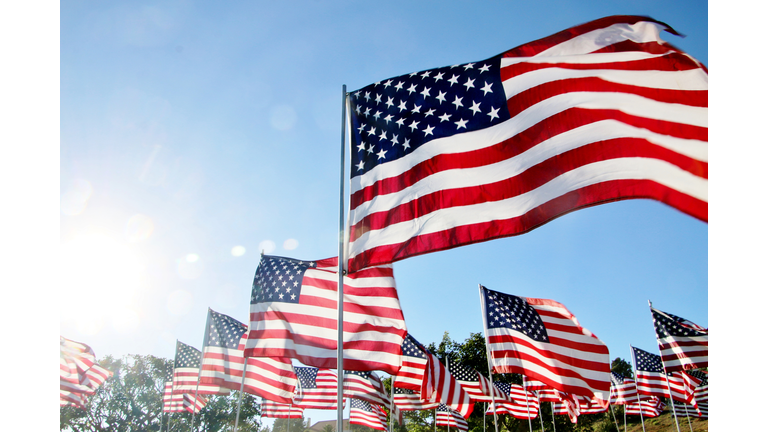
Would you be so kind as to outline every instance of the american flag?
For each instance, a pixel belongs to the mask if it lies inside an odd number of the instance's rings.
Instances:
[[[692,376],[683,371],[679,371],[668,374],[664,372],[660,356],[632,347],[633,354],[636,371],[636,378],[637,390],[640,395],[654,396],[671,399],[686,403],[690,403],[694,402],[694,389],[702,382],[697,378]]]
[[[610,404],[618,404],[622,405],[637,402],[638,400],[638,395],[636,386],[634,380],[625,377],[612,371],[612,380],[611,387]]]
[[[650,418],[658,417],[662,412],[666,405],[659,398],[655,396],[649,399],[641,401],[638,403],[629,404],[625,406],[625,413],[628,415],[642,415],[643,417]]]
[[[306,409],[337,409],[337,375],[335,371],[328,369],[322,369],[311,367],[295,366],[294,369],[299,382],[299,389],[294,399],[294,405]]]
[[[301,261],[295,259],[263,255],[254,278],[251,298],[250,321],[245,350],[246,357],[283,357],[296,358],[305,365],[333,369],[337,368],[337,317],[338,277],[337,258],[314,261]],[[365,371],[379,370],[393,374],[401,367],[401,345],[406,334],[405,321],[401,310],[391,264],[359,270],[344,277],[344,325],[343,348],[345,369]]]
[[[395,387],[393,399],[396,406],[401,410],[407,411],[416,410],[424,410],[437,408],[439,404],[438,402],[431,402],[423,399],[418,391],[397,387]]]
[[[291,404],[287,404],[279,403],[264,399],[261,405],[261,416],[269,418],[303,418],[303,408],[301,408]]]
[[[473,410],[474,406],[469,396],[455,378],[450,374],[448,370],[436,356],[430,352],[426,350],[427,362],[427,367],[421,393],[426,396],[431,401],[439,402],[462,415],[464,418],[468,418]]]
[[[378,430],[387,431],[387,416],[380,406],[355,398],[350,398],[350,415],[349,420],[350,424],[356,424],[366,426]]]
[[[425,348],[411,335],[407,334],[402,344],[402,368],[396,373],[394,381],[394,387],[407,388],[418,392],[422,392],[422,386],[424,379],[427,362],[427,358],[425,352]]]
[[[227,315],[216,312],[209,309],[208,327],[203,354],[200,383],[206,385],[218,386],[235,391],[240,390],[241,384],[244,392],[256,395],[279,403],[291,403],[297,381],[290,358],[244,358],[244,344],[248,326]],[[246,372],[245,381],[243,381],[243,369],[245,363]]]
[[[96,362],[95,354],[91,347],[85,344],[73,341],[60,336],[60,390],[71,392],[79,392],[92,393],[86,384],[87,380],[86,373]]]
[[[695,404],[701,408],[702,405],[708,405],[708,373],[704,372],[700,370],[694,370],[685,372],[701,381],[700,383],[694,390],[694,400]]]
[[[207,402],[207,398],[199,394],[195,399],[195,395],[187,393],[177,393],[173,391],[173,383],[170,381],[166,381],[163,396],[163,412],[185,412],[183,411],[198,413],[203,409]]]
[[[218,385],[204,384],[197,385],[200,371],[201,357],[201,351],[177,340],[176,350],[174,364],[173,381],[174,393],[209,394],[224,395],[229,393],[229,390]]]
[[[532,419],[538,416],[540,404],[539,400],[535,394],[529,391],[525,391],[521,385],[508,383],[494,382],[494,386],[499,389],[508,396],[505,400],[495,402],[495,413],[509,415],[519,419]],[[492,403],[488,408],[485,415],[494,414]]]
[[[87,410],[86,406],[87,400],[87,396],[83,393],[78,393],[60,390],[60,406],[72,406],[79,409],[83,410]]]
[[[481,302],[485,317],[485,331],[494,373],[519,373],[531,379],[539,381],[557,390],[591,398],[595,395],[608,403],[610,387],[610,360],[607,346],[593,334],[581,326],[575,316],[563,305],[551,300],[519,297],[490,290],[481,286]]]
[[[704,368],[708,367],[708,329],[699,326],[685,319],[672,314],[660,311],[651,307],[652,315],[658,343],[664,368],[668,372]]]
[[[475,369],[457,362],[446,359],[447,366],[450,373],[459,383],[468,394],[473,401],[480,402],[490,402],[493,400],[500,401],[509,400],[509,396],[500,391],[497,387],[491,385],[490,379],[486,378]],[[493,393],[490,392],[493,388]]]
[[[343,391],[344,397],[362,400],[376,405],[389,407],[391,403],[390,398],[383,384],[378,376],[374,372],[345,371],[344,376]]]
[[[436,410],[435,423],[438,426],[445,426],[458,429],[460,431],[466,432],[468,429],[468,424],[464,417],[458,412],[452,409],[448,406],[444,404],[440,404]]]
[[[487,240],[522,234],[573,210],[624,199],[648,198],[657,200],[704,221],[708,220],[708,71],[699,62],[660,39],[661,30],[676,34],[669,26],[648,17],[614,16],[593,21],[524,45],[485,60],[417,72],[374,83],[350,94],[352,130],[349,269],[394,262],[408,257]]]

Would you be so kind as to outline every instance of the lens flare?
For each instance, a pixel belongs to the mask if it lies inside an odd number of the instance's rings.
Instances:
[[[245,247],[238,245],[239,246],[234,246],[231,250],[231,255],[235,257],[239,257],[245,255],[246,251]]]

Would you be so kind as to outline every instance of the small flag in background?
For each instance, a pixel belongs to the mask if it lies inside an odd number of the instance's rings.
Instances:
[[[659,398],[654,396],[649,399],[634,403],[625,406],[625,413],[628,415],[642,415],[643,417],[650,418],[658,417],[662,412],[666,405]]]
[[[351,398],[350,413],[350,424],[356,424],[366,426],[378,430],[387,431],[387,416],[380,406],[355,398]]]
[[[218,313],[209,309],[209,326],[205,341],[200,382],[203,385],[218,386],[228,389],[238,391],[242,385],[244,392],[256,395],[279,403],[291,403],[297,382],[290,358],[244,358],[244,344],[248,326],[227,315]],[[244,363],[246,376],[243,382],[243,373]]]
[[[421,410],[437,408],[439,404],[438,402],[431,402],[424,399],[418,391],[398,387],[394,387],[394,402],[400,410],[406,411],[417,410]]]
[[[483,60],[403,75],[371,84],[350,94],[352,141],[351,164],[349,270],[354,270],[491,239],[522,234],[571,211],[622,199],[643,198],[658,200],[705,222],[708,218],[708,74],[704,65],[660,39],[660,31],[678,34],[667,25],[645,16],[612,16],[589,22]]]
[[[291,404],[287,404],[279,403],[264,399],[262,403],[261,408],[261,416],[269,418],[303,418],[303,408],[301,408]]]
[[[690,375],[683,371],[679,371],[668,374],[664,372],[660,356],[632,347],[633,357],[634,363],[636,370],[635,374],[638,394],[648,396],[655,396],[663,398],[671,398],[678,401],[686,403],[694,403],[694,389],[700,384],[701,380]]]
[[[653,320],[662,361],[665,371],[669,373],[676,371],[704,368],[708,367],[708,329],[699,326],[683,318],[651,308]]]
[[[539,401],[536,395],[529,391],[525,391],[521,385],[508,383],[494,382],[494,386],[507,395],[507,400],[495,401],[495,414],[507,414],[519,419],[532,419],[537,417],[539,412]],[[494,413],[493,408],[490,404],[487,409],[486,415]]]
[[[201,351],[177,340],[176,351],[174,362],[173,383],[174,393],[208,394],[215,394],[224,395],[229,393],[229,390],[218,385],[202,384],[198,385],[201,361]]]
[[[452,410],[457,412],[466,419],[468,418],[473,410],[474,406],[469,396],[458,382],[450,373],[446,367],[440,362],[439,358],[427,350],[425,354],[428,359],[425,377],[421,393],[422,395],[426,395],[430,401],[435,401],[445,405]]]
[[[464,417],[458,412],[452,409],[444,404],[440,404],[436,410],[435,422],[437,426],[445,426],[458,429],[460,431],[464,432],[468,431],[468,424]]]
[[[314,261],[304,261],[288,258],[263,255],[254,277],[251,300],[249,329],[245,349],[245,357],[282,357],[295,358],[306,365],[320,368],[337,369],[337,319],[338,275],[337,258]],[[401,310],[391,265],[361,269],[344,277],[344,334],[343,339],[344,369],[363,371],[380,370],[394,375],[401,366],[401,345],[406,334],[405,321]]]
[[[353,399],[358,399],[376,405],[389,407],[391,402],[384,386],[379,377],[374,372],[345,371],[344,374],[343,392],[345,397]]]
[[[61,403],[78,407],[83,407],[87,398],[71,394],[93,395],[96,391],[113,373],[97,363],[93,350],[87,345],[60,337],[60,381]]]
[[[294,405],[306,409],[337,409],[337,375],[335,371],[328,369],[322,369],[311,367],[295,366],[294,369],[299,382],[299,389],[294,399]]]
[[[594,394],[607,404],[610,394],[610,360],[607,346],[589,331],[581,326],[575,316],[560,303],[550,300],[518,297],[490,290],[481,286],[481,300],[486,328],[485,332],[494,373],[519,373],[563,392],[592,398]]]
[[[505,394],[496,387],[491,385],[490,380],[482,375],[475,369],[457,362],[446,359],[447,365],[450,373],[467,393],[474,402],[491,402],[492,400],[501,401],[509,400],[509,395]],[[491,389],[495,390],[492,396]]]
[[[427,358],[425,352],[425,348],[408,333],[402,344],[402,366],[395,376],[394,383],[395,387],[405,388],[420,392],[422,391],[422,385],[424,381],[425,372],[427,364]]]
[[[634,380],[624,377],[618,373],[612,372],[611,394],[610,403],[613,404],[626,404],[638,402],[638,394]]]

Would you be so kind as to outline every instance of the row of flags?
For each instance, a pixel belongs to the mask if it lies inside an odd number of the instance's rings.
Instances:
[[[608,348],[558,301],[514,296],[480,287],[490,374],[519,373],[540,389],[504,387],[479,373],[448,361],[446,365],[408,333],[396,289],[392,263],[413,256],[507,236],[520,235],[570,211],[621,199],[648,198],[657,200],[707,222],[708,200],[707,112],[708,72],[702,64],[660,38],[661,31],[677,34],[670,26],[645,16],[612,16],[585,23],[481,61],[417,72],[374,83],[348,95],[352,141],[348,254],[340,267],[338,258],[310,261],[263,255],[254,278],[247,323],[209,310],[202,351],[177,341],[168,410],[175,395],[195,394],[188,404],[193,413],[200,402],[196,398],[242,390],[271,402],[264,410],[293,417],[293,409],[337,409],[337,379],[343,379],[344,395],[369,425],[377,422],[380,406],[438,410],[440,421],[462,430],[477,401],[492,401],[495,409],[530,417],[534,403],[526,392],[558,391],[551,399],[571,416],[610,406],[612,383]],[[707,368],[707,330],[680,318],[651,308],[659,343],[661,373],[669,386],[666,397],[690,404],[691,370]],[[76,363],[62,367],[62,385],[85,386],[99,378],[87,378]],[[338,323],[338,269],[343,266],[343,323]],[[393,394],[387,395],[375,370],[393,375]],[[642,411],[644,379],[637,368],[638,413]],[[342,343],[344,371],[336,371],[338,342]],[[519,411],[522,398],[526,412]]]
[[[94,352],[90,346],[60,336],[60,406],[72,406],[84,410],[89,396],[93,395],[96,391],[113,373],[97,363]]]

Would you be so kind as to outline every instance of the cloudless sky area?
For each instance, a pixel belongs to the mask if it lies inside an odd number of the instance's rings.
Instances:
[[[56,277],[60,335],[92,346],[98,358],[142,353],[173,359],[176,339],[201,349],[208,307],[247,323],[251,285],[261,252],[309,260],[336,256],[338,244],[342,84],[350,91],[390,77],[426,69],[485,59],[514,47],[594,19],[616,14],[645,15],[667,23],[686,37],[663,33],[662,37],[708,66],[708,4],[704,1],[232,1],[118,1],[72,1],[60,2],[60,270]],[[393,264],[399,294],[409,333],[424,344],[440,341],[446,331],[457,342],[483,330],[478,284],[503,293],[560,301],[609,348],[610,356],[629,360],[630,345],[658,352],[648,303],[708,328],[708,225],[654,200],[629,200],[572,212],[526,234],[406,259]],[[336,418],[335,411],[314,411],[305,415],[314,421]]]

